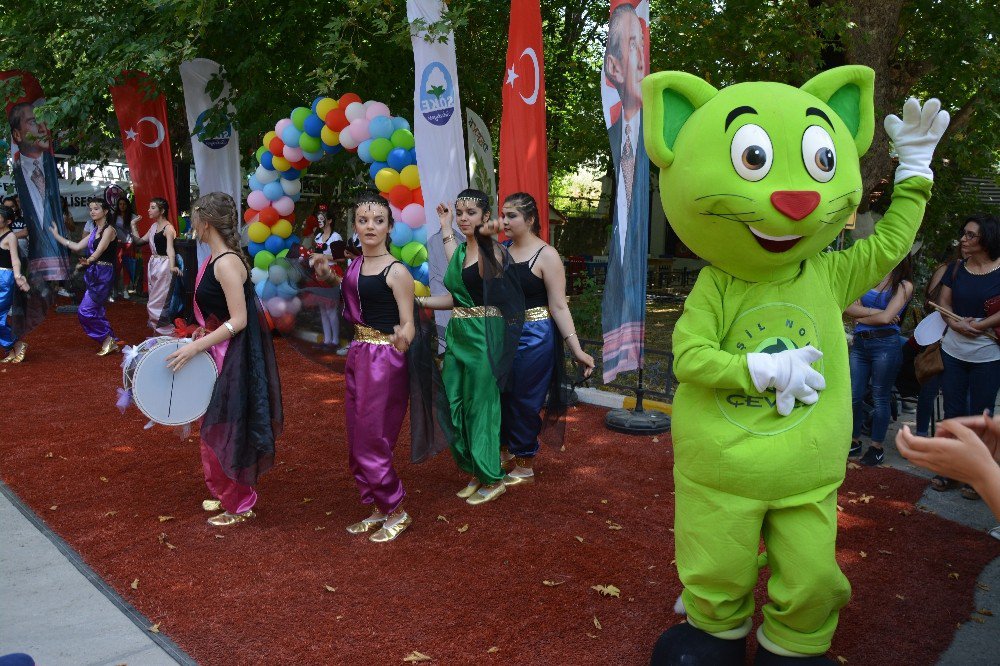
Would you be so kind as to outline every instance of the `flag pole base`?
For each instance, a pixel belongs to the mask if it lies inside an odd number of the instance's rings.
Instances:
[[[645,411],[639,408],[635,410],[623,409],[613,409],[606,414],[605,424],[608,429],[626,434],[643,435],[654,435],[669,432],[671,425],[671,418],[664,413],[654,410]]]

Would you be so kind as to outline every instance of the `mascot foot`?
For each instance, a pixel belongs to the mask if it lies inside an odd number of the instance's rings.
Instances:
[[[783,656],[772,653],[762,646],[759,646],[754,661],[754,666],[836,666],[836,662],[823,655],[804,656],[798,657]]]
[[[670,628],[661,635],[656,644],[650,662],[651,666],[743,666],[745,659],[746,638],[728,640],[718,638],[687,623],[682,623]]]

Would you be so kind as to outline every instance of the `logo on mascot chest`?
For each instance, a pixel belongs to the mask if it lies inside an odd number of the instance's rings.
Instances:
[[[733,354],[764,353],[775,354],[786,350],[801,348],[810,344],[819,348],[818,330],[815,321],[808,312],[799,306],[787,303],[772,303],[753,308],[740,314],[733,323],[722,343],[722,349]],[[717,406],[728,421],[751,433],[761,435],[774,435],[789,430],[805,419],[815,406],[797,403],[792,413],[784,418],[777,413],[775,392],[771,390],[761,393],[753,389],[745,393],[740,389],[717,389],[715,393]],[[819,372],[823,372],[823,359],[813,365]]]

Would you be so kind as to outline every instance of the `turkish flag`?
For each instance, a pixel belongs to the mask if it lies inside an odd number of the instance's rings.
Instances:
[[[499,186],[501,202],[508,195],[519,191],[531,194],[537,202],[542,238],[548,242],[548,177],[544,69],[540,4],[538,0],[512,0],[511,7],[505,80],[502,89],[503,105],[500,138],[500,181]]]
[[[124,71],[119,79],[120,83],[110,88],[134,191],[134,211],[144,219],[138,224],[140,233],[145,233],[151,223],[146,217],[151,198],[162,197],[168,202],[172,221],[176,230],[177,202],[171,147],[168,134],[165,98],[156,88],[155,84],[145,73],[136,71]],[[124,220],[126,232],[130,221]]]

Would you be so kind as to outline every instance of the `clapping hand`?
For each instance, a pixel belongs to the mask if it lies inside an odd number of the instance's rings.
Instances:
[[[411,341],[407,338],[401,325],[394,325],[393,332],[390,337],[390,340],[393,346],[401,353],[406,353],[409,348]]]

